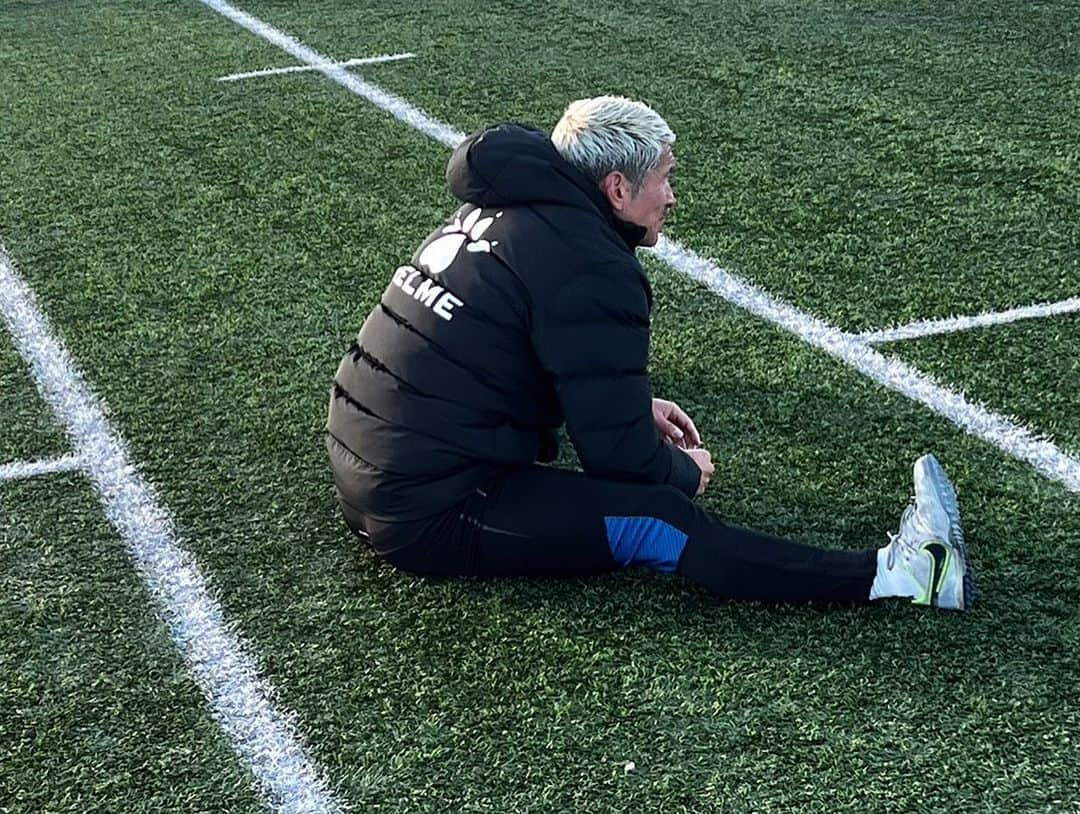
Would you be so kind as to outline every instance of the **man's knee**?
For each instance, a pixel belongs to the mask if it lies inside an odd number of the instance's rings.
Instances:
[[[605,527],[612,556],[621,567],[640,566],[664,572],[674,572],[692,531],[696,508],[688,497],[676,488],[668,486],[649,487],[632,510],[618,516],[605,516]]]
[[[681,528],[688,534],[692,521],[698,510],[692,499],[676,487],[669,485],[660,485],[652,487],[649,499],[650,505],[655,508],[655,516]]]

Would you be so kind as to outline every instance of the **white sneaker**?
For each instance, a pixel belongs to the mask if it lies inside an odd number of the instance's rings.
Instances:
[[[878,570],[871,592],[871,599],[887,597],[911,597],[912,603],[956,610],[969,609],[976,595],[973,575],[964,542],[955,490],[937,460],[931,455],[923,455],[914,465],[915,500],[903,512],[898,533],[890,536],[890,544],[878,551]]]

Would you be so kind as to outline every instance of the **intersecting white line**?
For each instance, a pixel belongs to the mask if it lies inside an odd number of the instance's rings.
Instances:
[[[361,97],[444,145],[452,148],[463,140],[464,135],[449,125],[434,119],[418,108],[397,96],[335,65],[334,61],[322,55],[290,36],[222,0],[198,0],[205,5],[293,56],[298,60]]]
[[[969,433],[1030,464],[1045,476],[1058,481],[1074,492],[1080,492],[1080,461],[1057,448],[1052,442],[1035,436],[1031,431],[979,405],[969,402],[964,396],[937,383],[932,377],[899,360],[887,356],[869,346],[858,337],[840,330],[759,289],[672,241],[661,240],[655,250],[656,254],[686,275],[703,283],[726,300],[792,332],[808,343],[845,362],[867,377],[928,407],[951,421]]]
[[[280,68],[259,70],[222,76],[216,79],[220,82],[231,82],[250,78],[274,75],[315,71],[316,67],[312,65],[299,65]],[[334,62],[328,63],[327,67],[343,68],[361,65],[383,63],[410,59],[416,57],[412,52],[390,55],[383,55],[372,57],[350,59],[342,62]]]
[[[919,321],[892,328],[864,332],[856,335],[869,344],[881,344],[989,326],[1011,323],[1019,320],[1054,316],[1080,311],[1080,297],[1073,297],[1058,302],[1037,304],[996,312],[987,312],[972,316],[958,316],[944,319]]]
[[[1080,461],[1064,453],[1048,440],[1036,436],[1032,431],[969,401],[910,366],[874,351],[861,337],[844,332],[783,302],[669,239],[656,247],[656,254],[681,273],[703,281],[724,298],[773,323],[782,326],[805,341],[846,362],[867,377],[926,406],[977,437],[1030,464],[1047,477],[1059,481],[1075,492],[1080,492]],[[330,60],[288,35],[222,0],[199,0],[207,6],[297,58],[378,107],[452,149],[465,138],[462,133],[392,93],[331,65]]]
[[[341,809],[328,792],[321,771],[306,754],[291,715],[274,707],[272,687],[261,678],[244,644],[213,597],[194,557],[178,543],[171,515],[136,468],[119,433],[109,423],[103,409],[39,309],[31,291],[0,244],[0,314],[21,356],[27,361],[41,395],[68,436],[102,502],[107,517],[125,540],[129,553],[209,704],[214,716],[261,785],[264,799],[276,812],[335,812]]]
[[[0,481],[25,479],[48,474],[76,471],[82,468],[82,460],[78,456],[71,454],[51,459],[34,461],[15,461],[0,466]]]

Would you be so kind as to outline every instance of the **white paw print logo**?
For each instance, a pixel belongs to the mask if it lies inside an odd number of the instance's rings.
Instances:
[[[433,275],[440,274],[452,264],[463,245],[467,251],[475,253],[480,252],[490,253],[492,247],[498,245],[498,241],[483,240],[482,236],[495,220],[503,215],[502,211],[497,212],[494,216],[481,218],[482,210],[476,207],[462,220],[456,216],[453,223],[443,228],[441,235],[426,246],[418,258],[418,263]]]

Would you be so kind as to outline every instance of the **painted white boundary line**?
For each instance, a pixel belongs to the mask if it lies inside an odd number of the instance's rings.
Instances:
[[[309,65],[300,65],[273,69],[266,69],[228,75],[216,78],[218,82],[232,82],[252,78],[266,76],[314,71],[316,67]],[[362,65],[383,63],[411,59],[416,57],[412,52],[390,55],[383,55],[372,57],[350,59],[343,62],[330,63],[327,67],[344,68]]]
[[[970,403],[962,395],[940,385],[929,376],[905,363],[882,354],[854,335],[846,333],[749,284],[673,241],[662,240],[653,251],[659,257],[687,276],[703,283],[726,300],[792,332],[806,342],[845,362],[867,377],[926,406],[950,420],[969,433],[1028,463],[1047,477],[1059,481],[1075,492],[1080,492],[1080,461],[1064,453],[1051,442],[1037,437],[1029,430],[979,405]]]
[[[0,465],[0,481],[25,479],[43,475],[81,470],[83,461],[77,456],[71,454],[47,460],[33,461],[18,461]]]
[[[33,295],[0,244],[0,313],[20,354],[27,361],[40,392],[71,441],[101,499],[108,518],[126,542],[128,551],[169,627],[179,649],[238,754],[251,767],[272,810],[283,812],[336,812],[341,810],[326,788],[319,769],[306,755],[291,715],[274,708],[272,688],[260,676],[242,641],[225,619],[192,555],[177,543],[172,519],[133,463],[119,434],[111,427],[102,408],[38,308]]]
[[[963,396],[942,386],[928,376],[869,347],[862,338],[844,332],[760,290],[672,241],[663,241],[654,252],[684,275],[701,281],[729,301],[792,332],[805,341],[842,360],[871,379],[926,406],[949,419],[969,433],[1028,463],[1046,476],[1062,483],[1075,492],[1080,492],[1080,461],[1067,455],[1048,440],[1037,438],[1030,430],[967,401]],[[456,147],[465,136],[447,124],[433,118],[405,100],[340,69],[328,67],[330,60],[284,33],[221,0],[199,0],[207,6],[315,68],[334,81],[450,148]]]
[[[451,149],[464,139],[464,135],[445,123],[437,121],[406,101],[359,77],[335,65],[334,61],[322,55],[288,35],[236,8],[223,0],[198,0],[205,5],[239,25],[288,53],[301,62],[319,72],[380,108]]]
[[[960,316],[936,320],[924,320],[893,328],[869,331],[858,334],[859,338],[871,345],[888,343],[934,335],[1009,323],[1020,320],[1053,316],[1080,311],[1080,297],[1073,297],[1059,302],[1038,304],[997,312],[982,313],[974,316]]]

